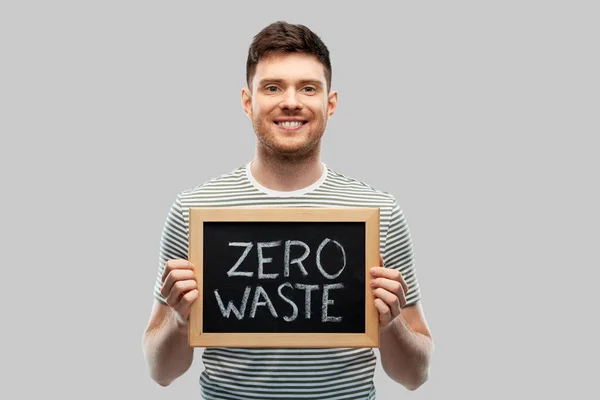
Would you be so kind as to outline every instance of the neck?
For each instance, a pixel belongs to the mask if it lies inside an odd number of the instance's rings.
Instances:
[[[256,181],[266,188],[276,191],[293,191],[305,188],[313,184],[319,180],[323,172],[323,165],[318,152],[312,156],[300,159],[266,157],[258,151],[250,166],[252,175]]]

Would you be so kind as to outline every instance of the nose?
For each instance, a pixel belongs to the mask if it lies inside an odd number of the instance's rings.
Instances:
[[[302,104],[296,94],[295,90],[287,90],[283,95],[279,106],[283,110],[299,110],[303,108]]]

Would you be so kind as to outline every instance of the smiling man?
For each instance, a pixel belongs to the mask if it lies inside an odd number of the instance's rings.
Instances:
[[[162,386],[168,385],[188,370],[193,360],[193,348],[188,346],[187,335],[191,305],[199,296],[193,265],[188,260],[189,207],[224,206],[380,207],[381,265],[371,268],[373,301],[379,313],[380,352],[383,369],[391,378],[410,390],[415,390],[427,380],[434,344],[421,305],[410,233],[402,211],[393,196],[333,170],[321,160],[321,141],[329,119],[337,109],[338,93],[330,89],[332,72],[328,49],[318,36],[305,26],[277,22],[268,26],[256,35],[249,49],[246,67],[247,85],[241,92],[242,108],[251,121],[257,140],[254,160],[232,171],[178,194],[166,219],[160,247],[158,273],[154,294],[155,300],[143,340],[143,349],[152,378]],[[206,348],[203,355],[205,369],[200,379],[202,397],[209,399],[375,399],[373,377],[377,359],[371,348],[295,349],[258,349]]]

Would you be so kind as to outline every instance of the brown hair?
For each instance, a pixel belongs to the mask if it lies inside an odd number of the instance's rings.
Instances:
[[[251,88],[251,82],[254,76],[258,62],[263,58],[271,54],[278,53],[286,54],[296,52],[300,52],[314,55],[324,66],[328,92],[330,91],[332,70],[329,55],[329,51],[324,43],[317,35],[304,25],[296,24],[290,24],[284,21],[277,21],[264,28],[255,36],[249,48],[246,66],[246,79],[249,88]]]

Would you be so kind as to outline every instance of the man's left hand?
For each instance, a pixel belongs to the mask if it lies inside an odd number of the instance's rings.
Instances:
[[[380,327],[386,326],[394,320],[401,313],[401,308],[405,306],[406,302],[406,294],[408,290],[408,286],[405,282],[399,270],[383,267],[384,264],[382,256],[380,255],[380,266],[371,268],[371,274],[372,278],[371,283],[372,292],[375,297],[374,304],[379,313]]]

